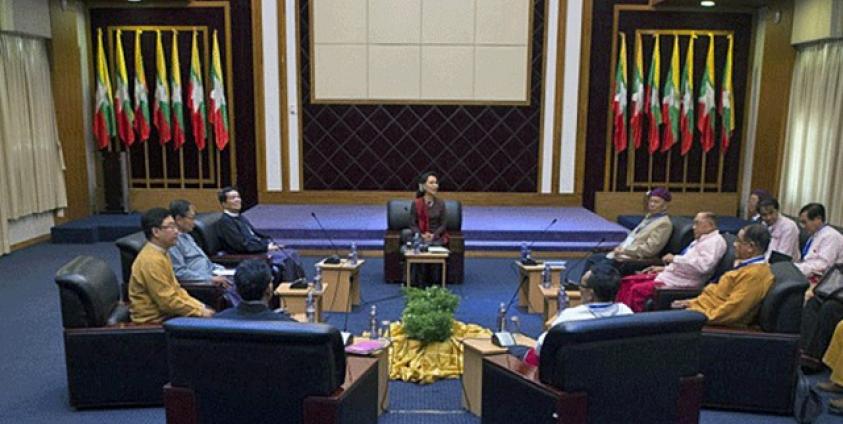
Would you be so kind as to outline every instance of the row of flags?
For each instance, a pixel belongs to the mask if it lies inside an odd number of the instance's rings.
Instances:
[[[94,136],[100,149],[107,148],[112,137],[116,136],[127,146],[131,146],[135,141],[146,142],[150,135],[150,123],[157,129],[160,143],[165,144],[172,140],[174,148],[181,148],[185,142],[185,129],[180,68],[178,49],[178,31],[173,31],[169,81],[160,29],[156,31],[156,77],[151,122],[148,101],[148,92],[141,47],[142,30],[135,30],[134,106],[129,95],[129,86],[122,42],[122,30],[116,30],[116,49],[115,84],[113,96],[102,38],[102,29],[98,29],[96,99],[93,126]],[[196,31],[192,35],[191,61],[187,103],[195,143],[198,150],[205,150],[207,137],[206,122],[210,123],[217,148],[222,151],[229,142],[229,123],[220,56],[216,29],[213,33],[210,103],[210,117],[206,113],[205,97]]]
[[[616,152],[622,152],[627,148],[628,138],[636,150],[640,147],[643,139],[643,116],[647,115],[650,123],[647,134],[648,151],[651,155],[658,151],[667,152],[679,141],[681,155],[685,155],[692,149],[695,124],[693,90],[693,64],[695,35],[690,36],[686,53],[685,64],[680,73],[679,58],[679,36],[674,34],[672,55],[663,90],[664,96],[659,98],[660,76],[660,51],[659,34],[654,35],[655,42],[646,83],[643,79],[643,53],[640,33],[636,33],[635,62],[631,91],[631,116],[629,120],[629,135],[627,129],[627,49],[625,33],[620,33],[621,41],[615,77],[615,91],[613,99],[613,142]],[[714,57],[714,34],[708,33],[709,42],[705,68],[701,78],[699,95],[697,102],[698,113],[696,127],[701,132],[700,143],[704,152],[708,153],[715,145],[715,109],[716,105]],[[719,109],[721,117],[720,140],[722,153],[728,150],[735,123],[733,104],[732,69],[733,51],[733,37],[729,34],[727,56],[723,71]],[[663,130],[660,135],[659,126],[663,124]]]

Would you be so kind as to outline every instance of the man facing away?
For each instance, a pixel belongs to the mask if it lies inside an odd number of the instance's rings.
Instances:
[[[640,274],[624,277],[621,281],[617,297],[618,301],[628,305],[635,313],[644,311],[647,300],[652,299],[656,285],[677,288],[695,288],[699,287],[710,279],[717,265],[727,250],[726,241],[721,235],[717,227],[716,216],[710,212],[699,212],[695,217],[693,223],[694,241],[678,255],[668,254],[662,258],[667,266],[653,266],[646,269]]]
[[[270,283],[272,279],[271,270],[264,260],[247,260],[240,263],[235,272],[234,276],[236,288],[242,300],[237,306],[217,313],[214,317],[219,318],[242,320],[293,321],[286,313],[276,312],[269,309],[268,303],[272,295],[272,287]]]
[[[221,242],[224,250],[230,253],[246,254],[267,253],[271,256],[272,264],[280,268],[281,281],[292,281],[305,276],[296,250],[287,249],[270,238],[257,232],[249,221],[241,214],[242,200],[238,191],[231,187],[225,187],[218,192],[218,199],[223,209],[222,218],[217,223]]]
[[[172,263],[167,251],[176,244],[178,230],[173,218],[168,210],[161,208],[152,208],[142,216],[141,223],[148,242],[142,249],[133,263],[128,290],[131,318],[134,323],[146,323],[161,322],[171,317],[180,316],[190,316],[209,317],[215,312],[190,295],[179,284],[174,273]]]
[[[770,254],[775,251],[789,256],[794,261],[800,260],[799,239],[799,230],[795,222],[785,217],[782,217],[779,211],[779,202],[773,197],[761,200],[758,204],[758,210],[762,221],[769,230],[771,237],[771,241],[766,255],[769,259]]]
[[[708,285],[698,297],[692,299],[675,301],[671,306],[675,308],[686,308],[706,314],[709,324],[736,327],[747,327],[756,319],[761,303],[775,280],[764,255],[770,244],[770,234],[762,224],[751,224],[741,229],[734,243],[736,257],[739,261],[735,269],[724,274],[717,283]]]

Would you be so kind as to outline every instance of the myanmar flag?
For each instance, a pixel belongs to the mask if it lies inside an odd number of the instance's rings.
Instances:
[[[732,70],[733,48],[733,38],[731,34],[728,37],[729,42],[726,62],[724,66],[722,85],[721,101],[720,105],[721,123],[721,153],[725,153],[729,149],[731,135],[735,128],[735,119],[733,105]]]
[[[626,55],[627,51],[626,47],[625,34],[620,32],[621,42],[616,70],[615,89],[612,106],[614,117],[614,123],[613,142],[617,153],[626,149],[627,145],[627,132],[626,125],[627,103],[627,70]]]
[[[661,150],[663,152],[669,151],[679,138],[679,110],[680,106],[678,93],[679,81],[679,51],[678,36],[674,35],[674,42],[670,68],[668,71],[662,104],[662,116],[665,125]]]
[[[170,124],[171,116],[169,98],[169,91],[167,87],[167,74],[163,48],[160,31],[156,30],[156,80],[155,95],[153,109],[154,124],[158,131],[160,143],[164,144],[171,140],[171,136]]]
[[[134,83],[135,107],[134,112],[135,118],[134,125],[135,129],[138,133],[139,141],[144,142],[149,139],[150,131],[150,121],[148,99],[148,89],[145,77],[145,73],[143,59],[141,52],[141,38],[142,30],[136,30],[135,35],[135,74]]]
[[[700,141],[702,148],[705,153],[709,152],[714,146],[715,141],[714,138],[715,90],[714,83],[714,38],[713,34],[709,34],[709,46],[706,61],[706,67],[703,74],[700,86],[700,94],[698,100],[699,115],[697,126],[701,133]]]
[[[636,37],[635,44],[636,52],[635,67],[633,72],[632,91],[632,114],[630,120],[630,126],[633,144],[636,150],[641,144],[643,122],[642,122],[644,98],[643,75],[643,58],[641,38],[640,33],[636,32]]]
[[[197,38],[197,31],[194,29],[192,41],[190,77],[187,101],[191,116],[191,120],[194,140],[198,150],[203,150],[206,145],[206,132],[205,128],[206,112],[204,98],[204,92],[200,60],[199,58]]]
[[[645,111],[649,116],[648,152],[652,154],[658,151],[660,145],[659,130],[659,125],[662,124],[662,116],[660,106],[659,86],[660,84],[660,55],[659,38],[658,34],[654,36],[654,47],[646,85],[646,90]]]
[[[135,141],[133,128],[134,116],[131,101],[129,94],[128,81],[124,53],[122,45],[122,31],[118,29],[116,32],[116,65],[117,69],[116,88],[114,95],[114,100],[115,112],[117,123],[117,130],[119,137],[127,146],[131,146]]]
[[[688,48],[686,51],[686,61],[682,71],[681,82],[681,114],[680,121],[681,143],[680,154],[685,155],[690,151],[693,142],[694,128],[694,113],[693,90],[693,84],[692,80],[693,74],[693,56],[694,40],[696,36],[692,35],[689,39],[688,44]]]
[[[229,127],[227,109],[220,55],[217,37],[217,32],[215,29],[213,36],[211,79],[212,86],[210,94],[210,112],[209,121],[213,125],[213,129],[216,145],[219,150],[223,150],[229,141]]]
[[[171,56],[171,76],[170,80],[171,88],[171,105],[173,117],[172,120],[172,135],[175,149],[181,148],[185,141],[183,113],[182,92],[180,73],[180,66],[178,50],[178,32],[173,29],[173,34]]]
[[[110,140],[115,134],[115,126],[112,102],[112,94],[109,76],[105,56],[102,38],[102,29],[97,29],[97,36],[98,40],[97,55],[96,91],[95,98],[96,103],[93,124],[93,133],[99,148],[104,149],[108,147]]]

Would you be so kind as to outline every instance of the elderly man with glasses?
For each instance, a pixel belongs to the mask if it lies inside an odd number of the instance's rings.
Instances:
[[[706,314],[709,324],[738,327],[747,327],[755,321],[762,301],[775,280],[764,255],[769,246],[771,237],[765,226],[761,224],[751,224],[741,229],[734,243],[736,257],[739,261],[735,269],[724,274],[717,283],[708,285],[700,296],[693,299],[676,301],[671,305],[675,308],[686,308]]]
[[[131,319],[135,323],[158,323],[175,316],[194,316],[209,317],[215,314],[213,310],[191,296],[179,284],[174,273],[172,261],[166,252],[177,243],[179,232],[175,221],[168,210],[161,208],[153,208],[146,212],[141,219],[142,228],[148,241],[134,261],[128,289]]]

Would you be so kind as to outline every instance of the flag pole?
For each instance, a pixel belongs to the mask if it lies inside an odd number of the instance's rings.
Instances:
[[[164,188],[168,188],[168,174],[167,157],[167,153],[165,148],[165,144],[161,144],[162,161],[163,179],[163,184]]]
[[[724,164],[724,152],[721,151],[719,155],[718,169],[717,184],[717,193],[722,192],[722,180]]]
[[[703,192],[706,184],[706,166],[707,154],[704,150],[702,153],[701,172],[701,177],[700,192]]]
[[[145,161],[144,159],[145,171],[145,183],[147,189],[151,188],[150,177],[150,169],[149,146],[149,140],[145,141],[147,142],[143,142],[144,148],[144,155]]]

